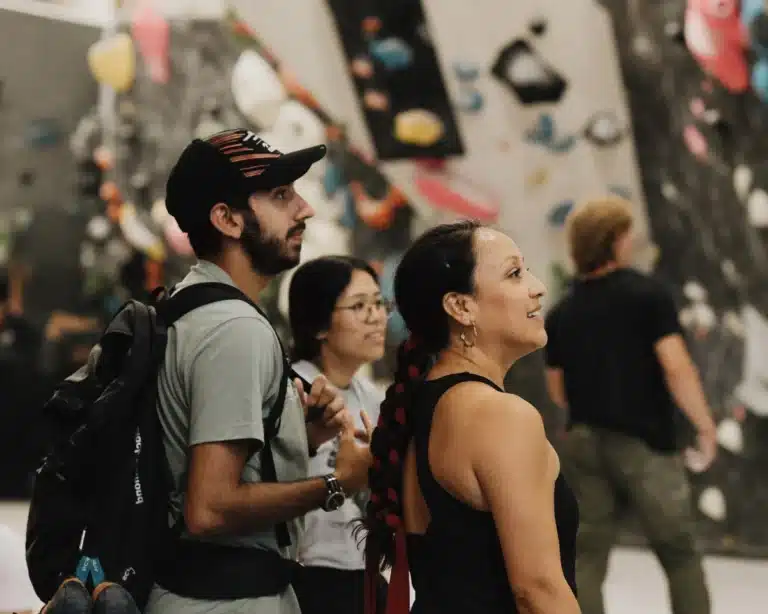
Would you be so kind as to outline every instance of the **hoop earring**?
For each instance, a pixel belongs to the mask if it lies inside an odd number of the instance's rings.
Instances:
[[[474,321],[471,326],[472,330],[472,338],[473,339],[469,340],[465,330],[460,335],[460,339],[466,349],[469,349],[475,346],[477,338],[477,330]]]

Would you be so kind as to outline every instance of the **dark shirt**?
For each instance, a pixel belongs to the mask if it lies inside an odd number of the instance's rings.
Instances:
[[[409,421],[412,421],[418,479],[424,499],[430,512],[430,522],[425,535],[408,535],[408,555],[412,580],[416,593],[416,600],[410,614],[448,614],[452,613],[513,614],[519,611],[510,585],[496,523],[491,512],[478,510],[457,499],[440,485],[432,473],[428,456],[430,434],[435,409],[442,395],[453,386],[464,381],[478,381],[500,390],[494,383],[474,374],[460,373],[424,382],[409,412]],[[554,509],[563,575],[575,593],[575,541],[578,525],[578,506],[573,494],[561,474],[554,484]]]
[[[597,278],[577,281],[568,293],[547,315],[546,328],[549,338],[545,351],[547,366],[563,369],[570,424],[584,424],[612,430],[642,439],[658,451],[671,452],[678,448],[678,412],[666,383],[662,369],[654,350],[654,344],[665,336],[682,332],[672,295],[659,281],[633,270],[622,269]]]

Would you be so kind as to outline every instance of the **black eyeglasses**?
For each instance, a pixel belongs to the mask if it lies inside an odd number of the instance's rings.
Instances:
[[[351,311],[360,321],[366,321],[373,313],[384,313],[387,317],[393,312],[394,308],[392,302],[381,297],[374,300],[359,300],[349,305],[336,307],[337,310]]]

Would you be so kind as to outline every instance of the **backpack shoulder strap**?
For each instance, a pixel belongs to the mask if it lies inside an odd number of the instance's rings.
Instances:
[[[186,314],[202,306],[224,300],[240,300],[246,302],[268,320],[263,310],[240,290],[232,285],[216,282],[207,282],[188,286],[176,292],[171,289],[170,296],[156,302],[156,308],[163,322],[169,327]],[[287,390],[289,370],[287,356],[279,336],[276,335],[280,349],[282,370],[280,377],[278,393],[274,404],[264,422],[265,438],[269,439],[275,436],[278,432]]]
[[[156,302],[155,307],[166,326],[172,326],[175,322],[188,313],[200,307],[213,303],[226,300],[240,300],[246,302],[266,318],[266,315],[260,307],[252,301],[239,289],[228,284],[216,282],[208,282],[187,286],[175,292],[171,291],[171,295]]]

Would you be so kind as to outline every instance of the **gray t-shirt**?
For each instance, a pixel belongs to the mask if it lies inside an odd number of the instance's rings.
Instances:
[[[270,411],[278,392],[282,362],[278,338],[271,324],[243,300],[226,300],[204,306],[184,315],[169,331],[165,359],[158,381],[158,409],[174,486],[171,496],[172,514],[176,517],[182,512],[186,486],[190,447],[202,443],[244,440],[263,440],[263,418]],[[293,383],[289,383],[279,432],[272,444],[277,477],[282,483],[308,478],[308,452],[303,410]],[[156,587],[147,610],[160,612],[197,610],[209,612],[293,612],[294,596],[289,588],[290,595],[218,604],[221,608],[212,608],[215,602],[198,602],[200,607],[196,609],[194,600],[180,599]],[[288,523],[292,546],[282,551],[278,548],[273,529],[243,535],[211,538],[214,542],[276,550],[290,558],[295,558],[300,526],[300,518]],[[208,261],[200,261],[176,288],[207,282],[234,283],[222,269]],[[256,452],[247,462],[242,474],[243,482],[260,482],[260,455]],[[288,607],[281,607],[277,601],[289,598]],[[253,609],[257,602],[270,607]]]

